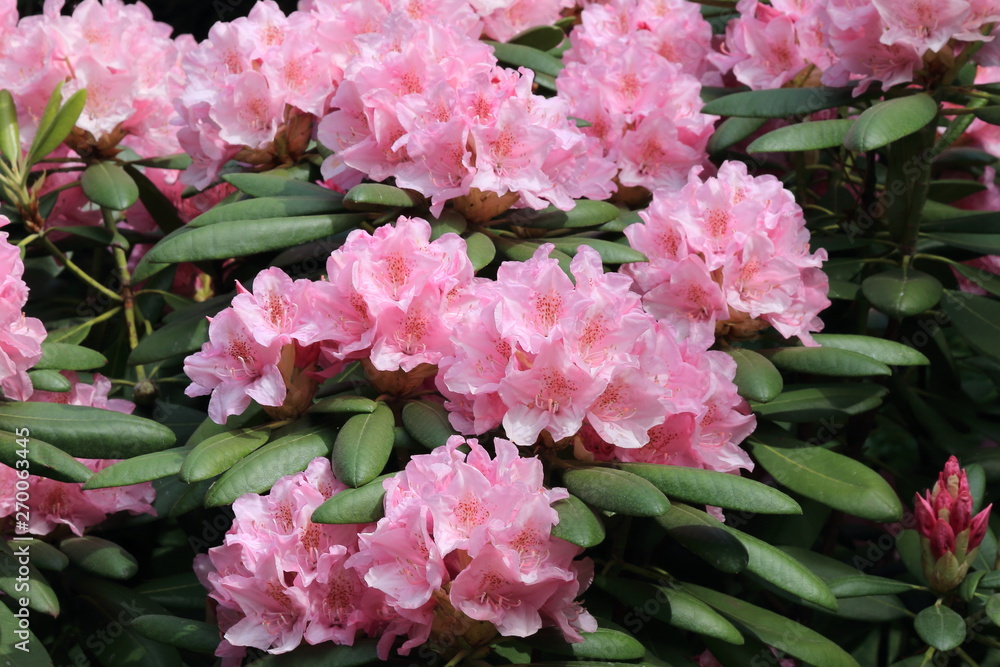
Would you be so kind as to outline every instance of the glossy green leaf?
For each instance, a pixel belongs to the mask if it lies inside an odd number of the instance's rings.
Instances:
[[[339,199],[343,196],[324,187],[296,179],[280,170],[265,173],[236,173],[223,175],[222,180],[228,182],[242,192],[253,197],[306,197],[313,196]]]
[[[757,153],[814,150],[841,146],[849,130],[854,123],[854,119],[837,119],[798,123],[776,129],[754,140],[747,148],[748,153]]]
[[[523,640],[527,646],[536,647],[550,653],[571,656],[579,660],[634,660],[644,656],[645,648],[636,639],[625,633],[614,629],[599,627],[595,633],[581,632],[584,641],[580,643],[567,643],[561,633],[552,628],[543,629]],[[593,663],[578,663],[574,662],[559,663],[565,665],[575,664],[584,665]],[[595,665],[609,664],[600,662]]]
[[[908,592],[918,589],[918,587],[912,584],[882,577],[859,574],[839,578],[829,582],[829,588],[837,598],[848,598],[875,595],[891,595]]]
[[[556,77],[563,68],[562,62],[558,59],[545,52],[532,47],[519,44],[501,43],[489,40],[483,40],[493,47],[497,59],[501,62],[517,67],[523,66],[542,74]]]
[[[137,168],[131,164],[124,167],[126,173],[137,186],[139,194],[139,200],[143,205],[149,215],[164,234],[168,234],[184,226],[184,222],[181,218],[174,204],[166,194],[143,173]]]
[[[523,262],[531,258],[540,246],[542,242],[522,240],[513,240],[501,237],[496,237],[495,242],[496,248],[508,259]],[[570,265],[572,258],[560,249],[554,249],[549,253],[549,257],[557,260],[560,266],[567,275],[571,275]]]
[[[55,617],[60,614],[60,603],[58,597],[47,580],[36,567],[31,547],[25,547],[26,542],[14,542],[10,544],[12,553],[0,549],[0,590],[15,600],[25,598],[28,602],[27,607],[33,611]],[[24,576],[23,566],[27,566],[27,582]]]
[[[491,239],[484,234],[479,232],[475,232],[466,238],[467,253],[475,271],[478,271],[490,264],[496,256],[496,247]]]
[[[134,557],[120,546],[114,542],[93,536],[67,538],[60,543],[58,548],[66,554],[72,564],[88,572],[111,579],[124,580],[131,578],[138,572],[138,564]]]
[[[377,183],[362,183],[351,188],[344,197],[343,201],[345,208],[362,211],[407,208],[414,206],[418,203],[411,194],[405,190],[394,186]]]
[[[551,535],[581,547],[588,548],[599,544],[605,539],[605,530],[601,519],[583,502],[575,496],[571,495],[569,497],[558,501],[552,505],[559,515],[559,521],[552,529]]]
[[[580,228],[594,227],[616,219],[621,213],[621,209],[609,202],[580,199],[575,201],[573,208],[568,211],[564,211],[551,206],[545,209],[536,211],[531,209],[515,209],[510,212],[508,218],[508,223],[516,226],[558,230]]]
[[[393,475],[387,474],[376,478],[370,482],[357,488],[350,488],[339,492],[329,498],[313,512],[312,519],[315,523],[336,524],[359,524],[375,522],[384,515],[383,500],[386,492],[382,482]]]
[[[814,87],[810,88],[783,88],[733,93],[711,100],[704,105],[701,111],[706,114],[758,118],[782,118],[795,115],[804,115],[817,111],[849,104],[853,101],[852,88],[839,88]]]
[[[705,520],[699,515],[682,511],[669,511],[657,518],[657,522],[665,529],[670,536],[692,552],[720,571],[734,574],[744,571],[749,563],[749,554],[742,542],[721,527],[718,522],[712,523]]]
[[[866,298],[878,309],[889,316],[899,318],[917,315],[935,306],[941,298],[943,289],[941,283],[931,275],[912,269],[897,268],[867,277],[862,284],[862,291]]]
[[[865,110],[856,120],[844,138],[844,146],[851,150],[865,152],[880,148],[894,141],[917,131],[929,124],[937,116],[938,106],[934,99],[926,93],[917,93],[879,102]]]
[[[1000,253],[1000,234],[939,232],[922,234],[924,238],[958,248],[981,254],[995,254]]]
[[[131,164],[138,166],[172,170],[182,170],[187,169],[192,163],[192,157],[186,153],[177,153],[160,157],[149,158],[132,161]]]
[[[171,609],[192,610],[203,610],[206,602],[207,593],[193,572],[189,571],[144,582],[135,588],[135,592],[140,594],[158,604]]]
[[[605,240],[571,236],[547,239],[546,242],[553,244],[557,250],[565,253],[570,256],[574,256],[581,246],[589,246],[598,252],[603,263],[612,264],[620,264],[647,261],[646,255],[626,245]]]
[[[380,404],[372,413],[355,415],[349,418],[341,429],[334,445],[331,458],[334,475],[337,479],[352,487],[359,487],[375,479],[383,470],[392,452],[394,437],[394,417],[390,407]]]
[[[292,651],[281,654],[265,654],[258,660],[248,663],[247,667],[359,667],[377,661],[376,641],[371,640],[361,640],[350,646],[333,644],[332,642],[325,642],[315,645],[302,644]]]
[[[685,583],[682,588],[711,606],[727,617],[738,622],[761,641],[817,667],[859,667],[857,661],[835,643],[812,630],[781,615],[707,588]]]
[[[800,388],[789,388],[769,403],[752,403],[753,411],[776,421],[786,421],[799,422],[814,421],[825,416],[860,414],[876,407],[881,404],[883,396],[888,392],[887,388],[879,385],[866,383],[844,383],[831,385]]]
[[[754,351],[742,348],[731,348],[725,351],[736,361],[737,369],[734,380],[740,396],[754,401],[767,402],[777,397],[783,389],[783,381],[781,375],[772,363],[765,357]]]
[[[0,432],[0,463],[15,469],[26,469],[32,474],[66,482],[85,482],[94,474],[88,467],[59,448],[30,436],[24,438],[9,432]],[[27,447],[20,446],[27,440]]]
[[[449,438],[457,433],[448,419],[448,412],[440,402],[423,401],[409,401],[403,407],[401,416],[403,425],[408,433],[418,442],[429,449],[444,445]]]
[[[981,353],[996,359],[1000,359],[1000,349],[996,348],[1000,333],[1000,302],[985,297],[948,290],[942,300],[942,309],[963,338],[974,348]]]
[[[547,51],[557,47],[561,44],[566,36],[562,30],[554,26],[539,26],[525,31],[510,39],[509,42],[534,48],[543,51]]]
[[[205,505],[210,507],[230,504],[245,493],[266,493],[280,477],[303,471],[315,457],[330,455],[334,438],[333,433],[325,427],[310,427],[304,430],[280,437],[252,452],[238,461],[216,481],[206,495]]]
[[[995,296],[1000,296],[1000,276],[985,270],[983,270],[960,263],[951,264],[951,267],[976,286]]]
[[[308,411],[314,414],[357,414],[370,413],[374,411],[378,404],[377,402],[364,396],[352,395],[340,395],[322,399],[310,407]]]
[[[754,480],[736,475],[686,467],[641,463],[621,463],[619,468],[649,480],[666,495],[688,502],[759,513],[780,514],[801,514],[801,507],[790,497],[778,490]]]
[[[84,170],[81,176],[81,186],[84,193],[91,202],[105,208],[118,211],[125,210],[131,206],[138,200],[139,192],[138,187],[133,179],[125,172],[123,168],[112,162],[98,162],[91,165]]]
[[[964,619],[959,614],[947,607],[939,605],[932,605],[919,612],[914,620],[914,628],[921,639],[940,651],[949,651],[959,646],[965,641],[967,630]]]
[[[876,375],[892,375],[888,366],[867,356],[854,352],[833,348],[811,347],[787,347],[761,351],[776,367],[786,370],[811,374],[832,376],[857,377]]]
[[[821,447],[808,445],[790,438],[776,438],[757,433],[751,439],[752,452],[755,458],[779,483],[796,492],[829,506],[860,517],[881,522],[897,521],[902,516],[903,508],[893,488],[877,473],[863,463]]]
[[[824,348],[833,348],[855,352],[889,365],[925,365],[929,364],[927,357],[913,348],[898,342],[867,336],[843,334],[814,334],[812,338]]]
[[[53,370],[35,370],[28,371],[27,375],[31,381],[33,389],[37,390],[63,393],[68,392],[72,389],[72,385],[69,380],[57,371]]]
[[[174,475],[179,472],[187,454],[192,450],[188,447],[181,447],[134,457],[111,465],[95,473],[84,485],[83,489],[94,489],[118,487],[146,482]]]
[[[69,563],[68,557],[54,546],[37,538],[25,539],[19,538],[15,541],[7,541],[8,548],[16,549],[18,545],[27,545],[30,555],[31,564],[43,570],[59,572],[63,571]]]
[[[939,202],[947,203],[954,202],[969,196],[985,191],[987,187],[980,183],[975,181],[955,179],[939,179],[930,182],[928,192],[928,198],[932,199]]]
[[[37,125],[36,133],[28,152],[27,164],[31,165],[41,161],[56,149],[66,138],[71,132],[83,110],[86,102],[86,91],[82,89],[77,91],[62,104],[61,90],[62,82],[55,89]]]
[[[148,263],[174,263],[238,257],[269,251],[278,250],[316,240],[352,229],[365,219],[364,214],[329,214],[288,218],[279,218],[248,220],[230,220],[198,228],[179,230],[185,233],[163,239],[148,252],[145,258]]]
[[[464,216],[453,210],[444,210],[438,218],[429,217],[428,221],[431,227],[431,241],[435,240],[447,233],[453,233],[457,235],[461,235],[468,229],[468,223]]]
[[[599,467],[569,469],[563,476],[563,481],[569,492],[591,506],[608,511],[634,516],[648,516],[653,517],[661,515],[671,507],[666,497],[653,484],[638,476],[621,470]]]
[[[131,625],[140,635],[163,644],[198,653],[209,654],[214,654],[220,641],[220,632],[217,625],[175,616],[148,614],[133,619]]]
[[[82,346],[46,341],[42,343],[42,357],[33,368],[37,369],[72,370],[89,370],[102,367],[108,362],[107,358],[99,352]]]
[[[209,340],[208,332],[209,322],[205,315],[185,318],[170,322],[141,339],[128,358],[129,365],[144,365],[181,355],[196,352]]]
[[[291,218],[340,212],[345,210],[340,199],[330,196],[285,196],[283,197],[262,197],[239,201],[214,207],[189,222],[187,227],[202,227],[228,221]]]
[[[984,610],[987,615],[994,625],[1000,626],[1000,594],[994,594],[987,599]]]
[[[708,152],[712,155],[717,155],[723,151],[746,139],[757,131],[767,122],[767,118],[749,118],[734,116],[726,119],[717,126],[707,145]]]
[[[206,480],[221,474],[230,469],[234,464],[265,444],[271,435],[268,430],[256,428],[241,428],[233,431],[221,433],[201,441],[187,455],[178,471],[182,480],[189,483]]]
[[[980,587],[992,589],[1000,589],[1000,570],[990,572],[986,573],[979,583]]]
[[[19,129],[15,104],[11,93],[7,90],[0,90],[0,152],[10,163],[14,163],[20,159],[22,154],[21,149]]]
[[[19,429],[28,428],[32,439],[38,438],[55,446],[73,456],[85,458],[126,458],[169,448],[175,441],[175,436],[169,428],[152,420],[104,409],[62,404],[27,402],[0,404],[0,430],[15,432]]]
[[[16,633],[22,629],[19,625],[19,620],[6,605],[0,605],[0,663],[11,666],[22,667],[53,667],[53,662],[48,654],[45,646],[29,628],[26,636],[20,636]]]

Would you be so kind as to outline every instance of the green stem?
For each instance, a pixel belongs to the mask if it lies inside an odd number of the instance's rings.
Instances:
[[[122,309],[119,305],[99,315],[78,325],[65,334],[66,337],[73,334],[81,329],[85,327],[90,327],[98,323],[106,320],[114,316]],[[62,339],[55,339],[54,343]]]
[[[120,292],[124,310],[130,349],[135,349],[138,344],[138,334],[136,324],[136,314],[135,303],[127,257],[123,248],[116,243],[113,247],[113,252],[121,283]],[[112,211],[105,207],[101,207],[102,214],[106,228],[113,234],[117,233],[116,223]],[[135,367],[138,381],[146,380],[145,370],[141,364]]]
[[[47,238],[41,235],[42,242],[51,254],[55,256],[68,269],[89,285],[106,296],[116,301],[123,301],[122,297],[106,287],[88,274],[72,261]]]
[[[955,651],[962,659],[965,663],[971,667],[979,667],[978,663],[974,660],[963,650],[959,647],[956,647]]]

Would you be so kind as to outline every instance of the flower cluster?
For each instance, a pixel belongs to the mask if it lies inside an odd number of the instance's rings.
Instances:
[[[581,246],[571,265],[575,286],[549,254],[553,246],[544,243],[529,261],[503,263],[495,281],[475,286],[476,303],[451,337],[455,352],[441,360],[436,386],[447,399],[453,425],[463,433],[481,434],[502,424],[507,437],[519,445],[532,445],[545,433],[555,442],[578,436],[578,455],[588,458],[677,463],[726,471],[753,465],[737,444],[753,430],[755,422],[732,382],[736,366],[725,354],[679,341],[674,329],[645,312],[628,276],[604,272],[597,251]]]
[[[593,569],[589,561],[573,561],[582,549],[550,535],[558,517],[550,503],[568,496],[565,489],[544,489],[541,463],[536,459],[520,459],[515,445],[498,439],[495,459],[475,442],[455,437],[432,453],[414,456],[403,471],[385,482],[385,517],[372,525],[328,525],[312,523],[311,514],[321,503],[346,488],[332,476],[329,459],[315,458],[304,472],[279,479],[268,496],[245,494],[233,504],[235,520],[222,545],[197,558],[195,567],[218,606],[216,612],[224,637],[217,654],[235,664],[248,646],[281,654],[303,642],[352,644],[359,634],[379,638],[379,656],[386,659],[397,636],[408,638],[398,650],[403,654],[443,633],[464,636],[471,644],[484,644],[496,636],[528,636],[544,626],[560,627],[568,641],[581,641],[579,630],[595,631],[597,622],[574,601],[589,584]],[[472,449],[467,457],[457,449],[466,443]]]
[[[533,73],[524,69],[519,72],[498,67],[490,48],[453,25],[412,20],[402,13],[390,14],[382,31],[357,37],[358,56],[350,62],[332,103],[335,109],[320,122],[318,140],[336,152],[325,161],[323,175],[343,187],[359,182],[363,175],[376,181],[394,177],[397,185],[415,190],[430,198],[436,216],[449,199],[471,220],[483,222],[513,205],[543,208],[549,203],[564,209],[571,208],[574,197],[606,198],[612,190],[613,165],[593,150],[594,140],[582,134],[568,118],[568,108],[561,100],[532,94]]]
[[[81,536],[87,528],[103,521],[111,514],[124,511],[134,514],[155,514],[152,504],[155,494],[151,482],[104,489],[83,490],[81,483],[69,483],[29,474],[28,480],[31,491],[28,507],[29,522],[28,533],[39,536],[45,536],[64,524],[76,535]],[[68,404],[106,409],[128,414],[136,407],[129,401],[121,399],[108,399],[111,382],[101,374],[94,374],[92,384],[81,382],[75,372],[63,371],[63,375],[71,382],[71,390],[59,393],[36,390],[30,396],[29,401]],[[4,523],[3,518],[15,515],[15,484],[19,478],[15,469],[0,464],[0,526]],[[109,459],[84,459],[78,460],[96,473],[118,461]]]
[[[42,357],[41,344],[47,334],[41,321],[32,317],[26,317],[23,310],[28,294],[28,287],[22,279],[24,268],[19,249],[7,241],[8,232],[0,232],[0,389],[6,399],[25,400],[32,394],[32,383],[26,372]],[[0,214],[0,227],[9,224],[10,220]]]
[[[707,163],[706,148],[716,117],[699,113],[702,106],[700,77],[706,76],[707,55],[710,51],[711,29],[694,4],[680,0],[615,0],[608,4],[591,4],[581,12],[581,25],[571,33],[572,48],[563,57],[567,64],[556,80],[560,97],[568,101],[570,114],[590,123],[582,132],[599,140],[606,157],[617,164],[620,185],[641,187],[651,191],[660,187],[679,188],[691,167]]]
[[[643,221],[624,230],[633,247],[646,255],[650,262],[626,265],[623,270],[633,277],[647,311],[673,325],[681,336],[701,344],[710,345],[719,334],[746,338],[771,324],[785,337],[797,336],[805,345],[815,345],[809,333],[821,330],[823,325],[817,314],[830,304],[827,298],[828,280],[820,267],[826,256],[824,249],[811,253],[803,215],[792,194],[773,175],[751,176],[742,162],[725,162],[716,176],[702,181],[693,169],[687,185],[675,196],[657,196],[647,210],[639,213]]]

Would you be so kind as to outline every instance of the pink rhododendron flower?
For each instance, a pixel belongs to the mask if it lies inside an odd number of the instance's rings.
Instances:
[[[31,382],[26,372],[42,357],[41,343],[47,335],[41,320],[23,315],[23,310],[28,294],[28,287],[22,279],[24,268],[19,249],[7,241],[8,232],[0,232],[0,389],[6,398],[16,400],[27,400],[32,391]],[[5,216],[0,215],[0,227],[7,225],[11,221]]]

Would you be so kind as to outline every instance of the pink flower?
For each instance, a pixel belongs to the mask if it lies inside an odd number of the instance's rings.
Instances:
[[[23,310],[28,294],[28,289],[22,278],[24,267],[18,248],[7,241],[8,232],[0,232],[0,388],[7,399],[25,400],[31,395],[32,386],[26,371],[40,359],[42,354],[41,343],[47,335],[41,320],[24,316]],[[0,228],[10,223],[9,219],[0,214]]]

